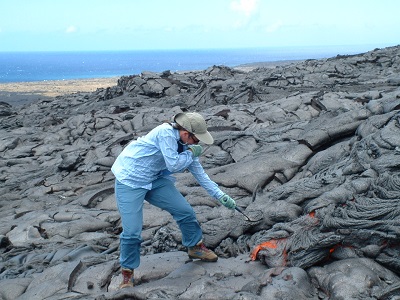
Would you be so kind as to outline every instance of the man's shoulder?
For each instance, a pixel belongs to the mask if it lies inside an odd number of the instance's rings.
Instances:
[[[153,130],[157,131],[159,134],[172,135],[176,135],[175,131],[176,131],[171,124],[167,123],[163,123],[154,128]]]

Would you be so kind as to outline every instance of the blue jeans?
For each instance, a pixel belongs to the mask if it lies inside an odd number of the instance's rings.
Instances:
[[[118,209],[121,216],[121,220],[123,232],[120,235],[120,264],[122,268],[135,269],[140,265],[140,249],[142,240],[141,236],[143,221],[143,210],[144,200],[146,200],[151,204],[169,212],[177,223],[182,233],[182,244],[187,247],[195,246],[202,238],[202,231],[198,222],[193,208],[176,188],[171,180],[161,178],[152,182],[152,190],[140,188],[132,188],[115,180],[115,195]]]

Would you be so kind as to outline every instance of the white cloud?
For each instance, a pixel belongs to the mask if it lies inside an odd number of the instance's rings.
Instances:
[[[283,25],[283,22],[282,21],[278,21],[269,25],[265,28],[266,32],[271,33],[278,31]]]
[[[247,16],[250,16],[255,10],[256,12],[257,5],[259,0],[236,0],[231,2],[230,6],[232,10],[237,11],[241,13],[243,13]]]
[[[65,32],[69,34],[69,33],[73,33],[77,31],[77,28],[75,26],[71,25],[70,26],[66,28]]]

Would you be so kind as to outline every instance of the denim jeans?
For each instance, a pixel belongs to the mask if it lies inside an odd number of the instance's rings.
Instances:
[[[202,238],[202,231],[198,222],[194,211],[192,207],[177,189],[172,181],[164,178],[160,178],[152,182],[152,190],[140,188],[132,188],[115,180],[115,195],[118,209],[121,216],[121,220],[123,232],[120,235],[120,264],[122,268],[135,269],[140,265],[140,249],[142,240],[141,236],[143,221],[143,211],[144,199],[151,204],[169,212],[177,223],[182,233],[182,244],[187,247],[195,246]]]

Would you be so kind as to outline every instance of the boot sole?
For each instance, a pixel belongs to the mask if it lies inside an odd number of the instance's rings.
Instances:
[[[198,259],[205,262],[215,262],[219,259],[218,258],[217,256],[215,259],[207,259],[193,256],[189,255],[189,258],[192,259]]]
[[[134,284],[132,283],[127,283],[125,284],[121,284],[119,285],[119,289],[129,288],[133,288],[134,286]]]

